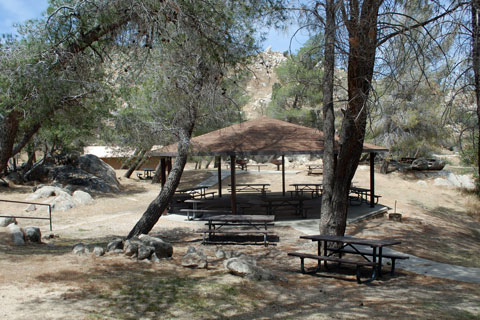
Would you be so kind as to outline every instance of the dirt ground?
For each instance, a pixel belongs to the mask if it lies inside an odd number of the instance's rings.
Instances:
[[[134,178],[130,179],[120,178],[122,192],[116,195],[96,196],[94,204],[62,212],[53,212],[53,232],[57,237],[38,245],[12,246],[5,228],[0,228],[0,319],[23,319],[29,316],[45,319],[359,319],[367,318],[392,319],[480,319],[480,289],[478,285],[424,276],[398,269],[394,278],[388,275],[368,285],[357,285],[353,270],[304,275],[299,272],[299,261],[285,255],[292,250],[313,250],[313,244],[300,239],[301,233],[289,227],[274,227],[280,241],[266,248],[259,245],[200,245],[198,234],[192,232],[199,226],[187,221],[174,221],[168,217],[162,217],[152,232],[171,242],[175,248],[173,257],[156,264],[128,259],[122,255],[76,256],[71,253],[72,245],[79,242],[104,246],[113,238],[126,235],[158,193],[160,187]],[[425,180],[427,185],[421,185],[412,176],[393,173],[388,175],[376,174],[376,193],[382,194],[381,203],[392,208],[397,200],[397,211],[403,214],[403,222],[393,222],[384,217],[348,225],[347,234],[363,237],[401,240],[400,251],[436,261],[479,268],[480,236],[480,203],[474,196],[458,189],[434,186],[433,181]],[[231,275],[223,268],[222,260],[214,257],[217,248],[244,252],[255,257],[260,265],[270,269],[285,279],[281,281],[251,281]],[[205,270],[186,269],[181,266],[181,259],[188,246],[201,247],[209,257],[209,267]],[[272,191],[281,191],[281,174],[242,174],[237,177],[238,182],[270,182]],[[32,187],[15,186],[0,190],[1,199],[25,201]],[[211,175],[207,170],[186,170],[181,187],[193,186]],[[297,168],[299,172],[287,174],[287,183],[318,182],[322,176],[307,176],[305,169]],[[26,206],[0,203],[0,214],[30,215],[24,211]],[[368,186],[369,173],[367,167],[361,166],[353,180],[357,186]],[[22,219],[18,221],[21,227],[32,225],[40,227],[44,235],[50,233],[47,221]],[[34,212],[38,216],[46,216],[46,211]],[[223,184],[226,190],[227,178]]]

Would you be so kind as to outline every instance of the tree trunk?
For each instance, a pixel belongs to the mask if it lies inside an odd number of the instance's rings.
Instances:
[[[348,205],[348,195],[352,179],[356,171],[363,149],[367,115],[367,102],[373,74],[377,41],[377,26],[378,10],[383,0],[368,0],[361,2],[348,2],[348,9],[342,8],[342,14],[347,28],[349,39],[348,66],[348,104],[342,123],[340,138],[340,146],[335,171],[331,202],[331,208],[326,205],[326,210],[332,210],[325,215],[323,211],[320,227],[321,232],[328,234],[345,235]]]
[[[327,0],[326,5],[325,45],[324,54],[323,96],[323,119],[324,141],[323,168],[323,188],[321,209],[319,230],[321,234],[335,234],[330,230],[335,215],[333,209],[333,191],[335,183],[335,120],[333,99],[334,81],[335,55],[335,33],[336,25],[335,21],[336,15],[335,0]]]
[[[125,170],[123,169],[128,169],[131,165],[134,160],[137,156],[140,150],[137,148],[136,150],[135,148],[133,155],[129,156],[121,165],[120,169]]]
[[[16,136],[17,136],[19,125],[19,116],[18,112],[13,111],[15,112],[11,112],[5,116],[0,116],[0,177],[2,177],[8,167],[8,163],[9,159],[13,156],[12,152]]]
[[[157,197],[149,206],[137,223],[127,236],[128,239],[141,234],[148,234],[160,218],[163,212],[167,209],[172,198],[179,184],[188,156],[188,149],[190,141],[191,131],[183,133],[178,143],[178,155],[175,160],[173,167],[167,179],[166,183]]]
[[[145,153],[146,155],[146,150],[144,149],[142,149],[138,154],[135,160],[130,166],[126,173],[124,175],[125,178],[129,178],[143,160]]]
[[[474,76],[474,87],[476,99],[477,108],[476,109],[478,121],[477,123],[479,132],[479,138],[477,141],[477,154],[478,174],[480,178],[480,19],[479,15],[480,11],[480,0],[472,0],[471,4],[472,8],[472,60]]]

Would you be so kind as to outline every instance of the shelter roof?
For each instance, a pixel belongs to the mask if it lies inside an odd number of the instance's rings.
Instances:
[[[324,146],[324,135],[322,131],[315,129],[279,120],[265,117],[247,121],[201,135],[191,139],[190,155],[235,155],[240,156],[282,154],[286,155],[293,154],[323,154]],[[151,155],[160,156],[175,156],[177,152],[177,144],[171,144],[159,150],[150,153]],[[389,150],[386,148],[366,143],[364,145],[364,152],[384,152]]]

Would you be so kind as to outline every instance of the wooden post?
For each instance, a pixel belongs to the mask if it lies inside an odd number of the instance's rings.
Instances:
[[[236,157],[237,156],[233,155],[230,157],[231,167],[231,200],[232,214],[236,215],[236,188],[235,169]]]
[[[375,154],[376,153],[372,152],[370,154],[370,206],[372,209],[375,205],[375,200],[374,202],[375,196],[374,198],[375,193],[374,174],[374,164]]]
[[[222,196],[222,183],[221,166],[221,156],[217,156],[216,158],[218,171],[218,192],[220,199]]]
[[[285,197],[286,192],[285,185],[285,157],[286,156],[282,155],[282,185],[283,196]]]
[[[172,169],[172,157],[168,157],[167,160],[167,169],[169,175]]]
[[[161,180],[161,184],[162,188],[163,188],[166,182],[166,160],[163,156],[160,160],[160,164],[161,168],[160,167]]]

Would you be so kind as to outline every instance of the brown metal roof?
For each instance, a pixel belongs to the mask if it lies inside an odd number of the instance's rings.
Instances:
[[[323,132],[319,130],[279,120],[265,117],[247,121],[192,138],[190,155],[261,155],[282,154],[286,155],[291,154],[322,154],[324,149],[323,140]],[[172,144],[150,154],[157,156],[175,156],[177,152],[177,144]],[[388,149],[370,144],[364,143],[364,152],[383,152],[388,151]]]

